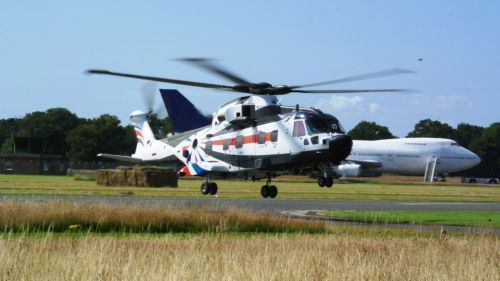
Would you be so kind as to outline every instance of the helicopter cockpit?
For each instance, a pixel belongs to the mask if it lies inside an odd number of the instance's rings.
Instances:
[[[322,116],[316,113],[302,111],[298,111],[294,116],[294,120],[304,120],[305,128],[300,124],[303,122],[296,123],[297,133],[294,127],[294,135],[299,135],[304,134],[306,129],[309,135],[314,135],[322,133],[330,133],[345,134],[344,130],[338,119],[331,115],[327,114],[322,114]]]

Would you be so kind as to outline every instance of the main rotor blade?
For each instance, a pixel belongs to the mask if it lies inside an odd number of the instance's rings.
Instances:
[[[376,78],[388,76],[392,76],[396,75],[414,73],[414,71],[402,69],[388,69],[386,70],[369,73],[337,79],[321,82],[302,85],[292,86],[291,88],[293,89],[323,85],[330,84],[335,84],[349,82]]]
[[[235,83],[245,85],[250,85],[253,83],[251,83],[245,79],[240,76],[233,73],[221,67],[216,65],[209,60],[210,59],[202,58],[181,58],[180,61],[182,61],[190,63],[221,76],[226,78]]]
[[[230,91],[234,91],[233,87],[224,85],[220,85],[207,83],[190,81],[165,78],[149,76],[130,74],[125,73],[113,72],[106,70],[98,70],[92,69],[87,71],[88,74],[98,74],[116,76],[132,78],[146,80],[161,82],[176,84],[192,86],[206,88],[221,89]]]
[[[412,90],[404,89],[340,89],[336,90],[293,90],[290,92],[303,93],[331,93],[335,94],[346,93],[358,93],[379,92],[412,92]]]

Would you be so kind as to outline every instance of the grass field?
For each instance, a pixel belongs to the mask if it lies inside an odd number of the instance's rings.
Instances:
[[[329,211],[321,212],[321,214],[337,218],[342,218],[355,220],[373,222],[371,221],[386,223],[399,223],[422,224],[435,224],[446,225],[469,226],[494,227],[500,227],[500,212],[466,211],[411,211],[407,210],[381,211],[369,211],[347,210],[333,210]]]
[[[0,207],[0,280],[500,280],[500,237],[490,234],[441,232],[417,228],[407,229],[330,224],[326,222],[297,220],[269,214],[246,213],[238,210],[218,210],[187,208],[174,208],[166,206],[137,206],[97,203],[87,204],[62,201],[41,202],[3,201]]]
[[[416,202],[420,201],[433,202],[439,201],[444,202],[500,202],[500,185],[463,185],[456,183],[444,183],[435,184],[411,183],[392,180],[387,182],[378,182],[378,178],[367,180],[359,179],[343,182],[336,181],[333,188],[319,188],[314,181],[305,177],[285,177],[276,179],[275,183],[279,189],[278,199],[331,199],[354,200],[392,200]],[[203,179],[180,179],[178,188],[111,187],[99,186],[93,181],[74,180],[74,178],[63,176],[0,175],[0,194],[27,195],[92,195],[115,196],[141,196],[164,197],[203,197],[198,189]],[[233,180],[217,180],[219,188],[218,196],[224,198],[260,198],[260,188],[264,182],[257,182]]]
[[[498,240],[478,237],[454,238],[367,238],[326,235],[295,234],[291,235],[253,235],[247,236],[228,234],[163,235],[159,236],[134,234],[123,236],[98,235],[92,234],[77,237],[54,235],[33,236],[5,234],[0,236],[0,279],[5,280],[385,280],[500,280],[500,244]]]

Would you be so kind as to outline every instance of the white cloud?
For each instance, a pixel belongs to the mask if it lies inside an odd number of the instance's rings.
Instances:
[[[368,108],[369,112],[372,113],[376,113],[378,110],[380,106],[376,103],[371,103]]]
[[[436,96],[426,95],[416,95],[413,99],[411,104],[418,112],[427,113],[441,113],[444,111],[451,111],[464,109],[464,108],[469,106],[470,102],[466,96],[462,95],[440,95]]]
[[[316,105],[316,107],[322,110],[327,112],[331,112],[335,114],[344,113],[376,113],[380,108],[379,104],[375,103],[370,103],[366,101],[363,97],[357,96],[346,96],[332,95],[329,100],[320,99]]]

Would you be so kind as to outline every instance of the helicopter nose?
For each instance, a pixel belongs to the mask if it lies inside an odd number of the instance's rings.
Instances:
[[[348,135],[336,135],[331,138],[329,145],[329,149],[331,153],[331,160],[334,164],[338,164],[343,160],[345,160],[350,153],[353,145],[352,138]]]

